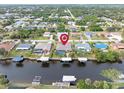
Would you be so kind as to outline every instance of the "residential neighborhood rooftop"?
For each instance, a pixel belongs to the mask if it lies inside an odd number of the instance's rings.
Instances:
[[[31,48],[31,44],[19,44],[16,49],[17,50],[27,50]]]
[[[2,42],[4,43],[0,43],[0,50],[1,48],[6,49],[4,50],[9,52],[12,48],[13,49],[15,45],[15,43],[14,42]]]
[[[68,44],[64,45],[61,43],[57,43],[56,50],[60,50],[67,51],[71,51],[72,50],[71,45],[71,43],[66,43]]]

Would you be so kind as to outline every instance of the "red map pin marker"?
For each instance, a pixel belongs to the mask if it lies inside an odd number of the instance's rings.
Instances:
[[[66,34],[61,34],[60,39],[63,45],[64,45],[68,42],[69,38],[70,37]]]

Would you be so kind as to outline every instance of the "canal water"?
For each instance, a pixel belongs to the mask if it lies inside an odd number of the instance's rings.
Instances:
[[[101,76],[100,73],[103,69],[114,68],[115,68],[123,72],[124,74],[124,63],[112,63],[114,64],[107,63],[97,64],[94,62],[88,61],[84,64],[82,65],[78,64],[78,62],[76,61],[69,64],[71,65],[63,65],[62,63],[58,62],[50,62],[50,64],[46,66],[42,65],[42,63],[39,63],[25,60],[23,63],[23,66],[20,67],[16,65],[17,64],[12,62],[10,65],[6,65],[0,64],[0,72],[7,75],[9,80],[16,82],[20,82],[31,83],[33,79],[36,75],[42,76],[41,83],[51,83],[57,81],[62,81],[62,76],[65,75],[73,75],[78,79],[84,79],[89,78],[93,80],[107,80],[107,79]]]

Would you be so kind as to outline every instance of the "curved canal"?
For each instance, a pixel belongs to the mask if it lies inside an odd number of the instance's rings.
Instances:
[[[101,76],[100,73],[103,69],[111,68],[115,68],[123,72],[124,72],[124,63],[112,63],[114,64],[107,63],[97,64],[94,62],[88,61],[84,64],[83,65],[77,64],[79,63],[75,61],[75,62],[70,63],[70,65],[66,66],[59,62],[50,62],[50,64],[46,66],[42,65],[42,63],[33,62],[28,60],[26,60],[23,62],[23,66],[19,67],[14,63],[12,62],[11,64],[7,65],[0,64],[0,72],[7,75],[9,80],[16,82],[22,82],[31,83],[34,77],[34,76],[39,75],[42,77],[41,82],[42,83],[51,83],[57,81],[61,81],[63,75],[72,75],[76,76],[77,79],[82,79],[91,78],[93,80],[107,80],[107,79]]]

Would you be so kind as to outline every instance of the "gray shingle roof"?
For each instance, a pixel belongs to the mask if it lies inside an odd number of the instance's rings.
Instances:
[[[34,49],[36,50],[39,49],[46,50],[50,51],[51,47],[51,43],[38,43],[35,47]]]

